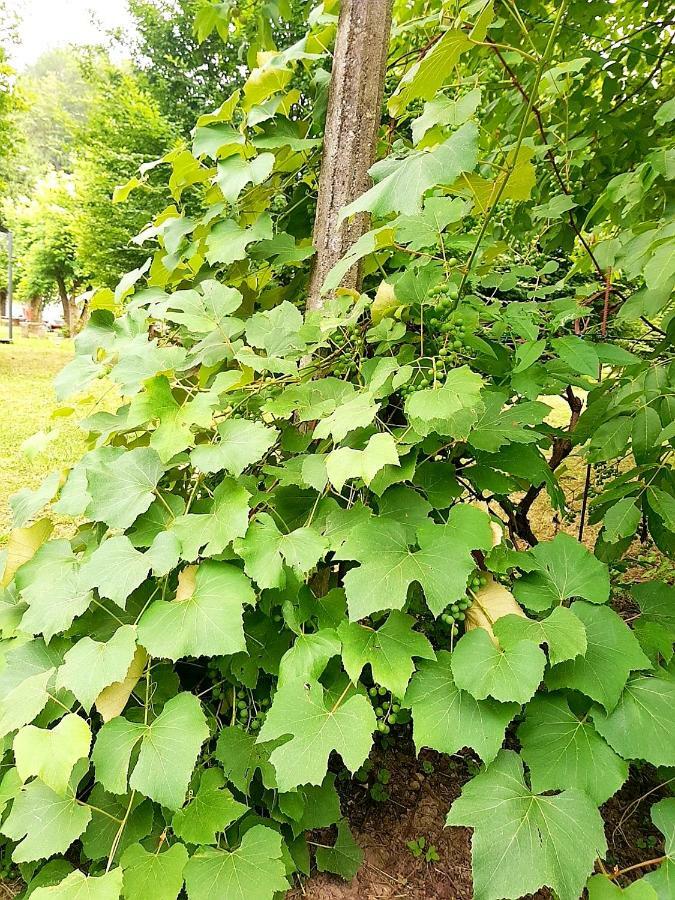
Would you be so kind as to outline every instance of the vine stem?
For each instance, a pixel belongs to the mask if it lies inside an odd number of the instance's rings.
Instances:
[[[605,876],[610,880],[614,880],[619,877],[636,870],[660,864],[669,859],[668,855],[662,855],[630,866],[610,873]]]
[[[559,7],[544,53],[538,66],[533,86],[528,98],[527,106],[522,119],[514,150],[512,152],[512,162],[495,195],[486,213],[477,238],[473,247],[464,272],[455,304],[456,308],[463,294],[468,279],[482,242],[494,213],[509,180],[517,164],[520,151],[544,71],[550,60],[556,38],[567,7],[567,0],[562,0]]]

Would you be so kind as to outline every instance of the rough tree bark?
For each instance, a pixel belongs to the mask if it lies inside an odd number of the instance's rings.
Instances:
[[[390,33],[393,0],[343,0],[339,20],[329,96],[323,155],[313,241],[317,251],[311,273],[307,309],[320,309],[323,299],[320,290],[327,273],[369,227],[369,216],[358,215],[338,228],[338,217],[341,209],[359,196],[372,185],[367,172],[375,158],[380,121]],[[354,266],[343,279],[342,286],[356,288],[359,283],[359,266]]]

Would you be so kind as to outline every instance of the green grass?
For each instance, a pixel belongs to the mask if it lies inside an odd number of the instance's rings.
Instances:
[[[50,471],[66,467],[80,457],[85,448],[84,434],[78,427],[75,419],[56,422],[50,418],[53,411],[58,406],[53,386],[53,378],[73,356],[72,342],[54,336],[42,339],[17,338],[13,345],[0,345],[0,456],[2,475],[0,482],[0,545],[6,542],[11,523],[10,497],[23,487],[36,488]],[[59,430],[57,438],[32,459],[21,449],[22,443],[36,432],[53,428],[56,424]]]

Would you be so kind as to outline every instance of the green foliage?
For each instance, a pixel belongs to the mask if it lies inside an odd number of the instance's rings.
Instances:
[[[472,827],[475,898],[516,898],[548,886],[562,900],[578,898],[607,847],[599,806],[621,787],[633,763],[673,766],[672,586],[655,580],[632,588],[635,607],[626,601],[634,541],[652,542],[666,557],[675,547],[673,501],[672,233],[670,99],[661,85],[665,31],[641,29],[643,5],[590,3],[520,4],[519,14],[479,3],[438,6],[396,1],[386,100],[391,113],[370,189],[342,214],[372,213],[372,228],[328,275],[322,309],[305,312],[325,75],[336,24],[335,4],[326,3],[303,20],[308,35],[285,50],[261,55],[241,89],[198,122],[191,150],[178,146],[156,168],[145,168],[117,194],[132,205],[139,189],[157,190],[158,213],[143,234],[155,247],[138,255],[115,291],[94,299],[89,326],[77,337],[77,357],[57,381],[64,402],[105,378],[120,404],[85,420],[91,448],[63,477],[14,503],[21,529],[49,503],[79,520],[73,537],[48,540],[42,530],[15,533],[1,598],[0,732],[4,738],[3,831],[16,862],[76,854],[85,872],[62,871],[42,895],[164,897],[270,899],[311,864],[304,831],[336,825],[336,841],[315,848],[316,867],[351,878],[363,859],[340,809],[334,775],[341,765],[367,783],[371,748],[411,729],[415,745],[450,755],[471,748],[483,762],[449,813],[448,824]],[[120,115],[144,154],[147,124],[162,121],[137,86],[121,76],[109,86],[117,101],[102,116],[95,166],[117,166],[113,116]],[[240,35],[251,22],[230,3],[208,3],[197,9],[197,38]],[[644,879],[647,890],[667,897],[672,877],[672,809],[657,805],[654,821],[667,837],[665,865]],[[576,521],[560,476],[569,457],[590,465],[582,522]],[[550,541],[530,512],[543,493],[564,527]],[[110,208],[101,202],[88,236],[107,252]],[[337,290],[345,271],[361,260],[363,292]],[[371,800],[386,802],[387,778],[382,771],[369,784]],[[140,230],[135,207],[119,203],[119,222]],[[600,897],[607,878],[588,887]],[[641,52],[625,51],[627,33]],[[257,48],[271,51],[266,30]]]

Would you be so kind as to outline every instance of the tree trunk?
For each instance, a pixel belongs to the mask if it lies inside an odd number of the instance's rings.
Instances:
[[[57,276],[56,280],[60,299],[62,306],[65,325],[69,336],[72,336],[73,332],[73,310],[69,295],[64,280]]]
[[[342,0],[330,87],[322,164],[313,242],[317,252],[311,272],[307,309],[319,309],[323,302],[320,290],[328,272],[369,228],[369,216],[360,214],[338,227],[338,217],[341,209],[371,187],[368,170],[375,160],[390,34],[393,0]],[[360,281],[359,266],[353,266],[341,283],[344,287],[357,288]]]

